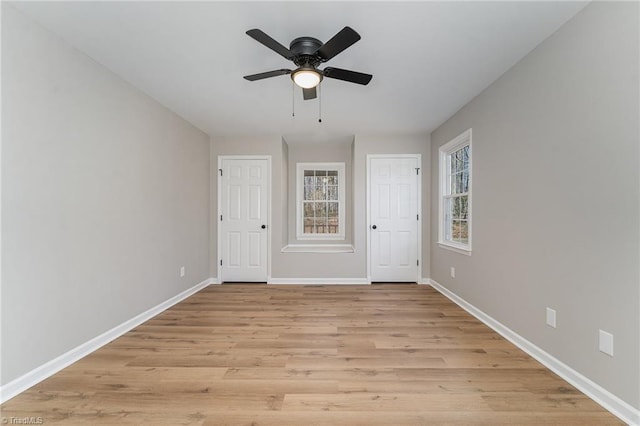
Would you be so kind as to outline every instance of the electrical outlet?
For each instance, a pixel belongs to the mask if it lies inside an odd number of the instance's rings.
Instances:
[[[612,357],[614,356],[614,340],[613,342],[614,336],[610,333],[606,332],[602,330],[599,330],[599,350],[604,353]]]
[[[450,274],[451,278],[455,278],[455,267],[451,267],[450,270]]]
[[[546,324],[552,328],[556,328],[556,311],[553,309],[547,307],[546,310]]]
[[[185,268],[183,265],[180,269],[180,277],[184,277],[185,275]]]

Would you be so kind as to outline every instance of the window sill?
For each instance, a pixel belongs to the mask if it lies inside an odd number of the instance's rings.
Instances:
[[[455,246],[440,242],[438,242],[438,246],[443,249],[455,252],[461,254],[469,256],[471,256],[472,253],[470,249],[463,248]]]
[[[353,245],[349,244],[289,244],[281,249],[281,252],[286,253],[353,253],[354,249]]]

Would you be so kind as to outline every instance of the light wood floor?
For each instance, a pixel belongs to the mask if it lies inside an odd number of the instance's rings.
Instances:
[[[259,425],[603,425],[623,424],[611,414],[428,286],[397,284],[365,286],[277,286],[233,284],[207,288],[1,406],[3,418],[42,417],[44,424]]]

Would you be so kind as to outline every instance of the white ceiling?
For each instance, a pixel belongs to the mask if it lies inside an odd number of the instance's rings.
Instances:
[[[269,2],[17,2],[14,6],[117,74],[212,136],[229,136],[241,134],[410,134],[430,132],[485,88],[585,6],[585,2]],[[322,124],[318,123],[318,100],[303,101],[300,88],[295,91],[295,118],[292,118],[292,82],[287,75],[254,82],[245,81],[241,76],[281,68],[293,68],[292,64],[246,35],[245,31],[252,28],[261,29],[287,47],[292,39],[305,35],[326,41],[347,24],[362,35],[361,40],[324,65],[374,74],[368,87],[325,78],[321,88]]]

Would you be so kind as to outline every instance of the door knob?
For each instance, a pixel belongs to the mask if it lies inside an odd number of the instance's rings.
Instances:
[[[375,229],[373,230],[377,229],[377,226],[376,225],[372,225],[372,229]]]
[[[262,224],[264,225],[261,225],[261,227],[262,229],[266,229],[266,225]]]

